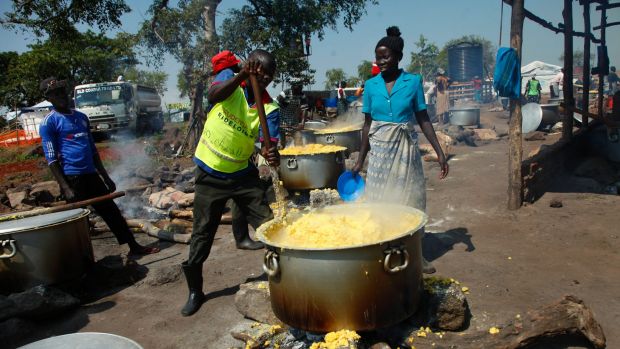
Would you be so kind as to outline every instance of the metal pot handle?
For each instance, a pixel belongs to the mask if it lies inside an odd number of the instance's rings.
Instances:
[[[331,144],[335,143],[335,137],[332,135],[326,135],[325,139],[326,143]]]
[[[278,259],[279,258],[278,254],[274,251],[269,250],[265,254],[262,268],[267,275],[271,277],[274,277],[278,275],[280,271]]]
[[[13,240],[4,240],[1,245],[3,248],[7,245],[9,245],[11,252],[8,254],[4,254],[0,255],[0,259],[8,259],[14,257],[17,251],[17,248],[15,242],[17,241]]]
[[[287,161],[287,165],[286,163],[287,168],[292,169],[294,169],[298,167],[296,158],[289,158]]]
[[[399,248],[392,248],[383,252],[386,254],[384,261],[384,270],[389,273],[396,273],[403,270],[407,268],[409,261],[409,254],[404,246]],[[402,264],[394,267],[390,267],[390,262],[392,254],[400,255],[402,254],[401,260]]]

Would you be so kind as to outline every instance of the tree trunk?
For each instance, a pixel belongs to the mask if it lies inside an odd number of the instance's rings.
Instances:
[[[521,170],[521,166],[523,153],[522,144],[522,123],[521,100],[517,99],[510,102],[511,115],[509,129],[509,170],[508,203],[508,209],[515,210],[521,207],[523,198],[522,193],[522,184],[523,182]],[[514,0],[512,4],[511,27],[511,47],[517,51],[517,55],[520,61],[522,54],[522,39],[524,16],[524,0]]]
[[[569,140],[573,137],[573,110],[575,106],[575,103],[572,78],[573,80],[573,37],[572,0],[564,0],[564,8],[563,12],[564,22],[564,67],[565,71],[564,76],[563,88],[565,108],[566,112],[563,117],[562,133],[562,139]]]
[[[590,49],[591,43],[590,34],[591,30],[590,19],[590,0],[583,0],[584,34],[585,32],[584,45],[584,54],[583,71],[583,75],[589,77],[590,75]],[[588,112],[589,112],[589,101],[590,79],[583,79],[583,92],[584,90],[582,105],[582,110]],[[583,129],[587,128],[588,124],[588,117],[586,113],[582,117],[582,127]]]

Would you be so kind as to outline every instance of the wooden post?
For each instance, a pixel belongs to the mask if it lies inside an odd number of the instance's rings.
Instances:
[[[565,71],[563,84],[564,102],[566,106],[564,115],[562,128],[563,132],[562,139],[567,140],[571,140],[573,133],[573,109],[575,105],[573,86],[573,37],[572,0],[564,0],[564,8],[563,12],[564,22],[564,67]]]
[[[599,68],[599,75],[598,73],[599,78],[598,97],[598,114],[601,119],[604,117],[603,108],[604,80],[605,76],[604,72],[600,69],[600,64],[598,64]],[[601,36],[600,34],[601,41],[600,46],[606,46],[606,26],[607,22],[606,13],[606,9],[607,1],[602,2],[601,17]],[[602,61],[599,56],[598,62]]]
[[[583,91],[582,110],[589,112],[589,101],[590,93],[589,95],[590,85],[590,46],[591,42],[590,35],[591,31],[590,16],[590,0],[582,0],[584,21],[584,31],[585,35],[584,40],[584,56],[583,75],[588,78],[583,79]],[[585,113],[582,117],[582,129],[586,129],[588,125],[588,117]]]
[[[515,210],[521,208],[523,197],[523,182],[521,169],[523,152],[522,145],[522,122],[521,99],[510,100],[510,107],[511,113],[509,129],[509,161],[508,168],[509,172],[508,199],[508,209]],[[515,49],[520,63],[522,55],[522,40],[524,16],[524,0],[514,0],[512,3],[511,26],[511,36],[510,43],[511,47]]]

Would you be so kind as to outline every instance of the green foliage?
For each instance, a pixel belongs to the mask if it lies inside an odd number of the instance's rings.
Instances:
[[[326,80],[325,85],[325,89],[329,90],[333,89],[337,87],[340,81],[346,81],[347,79],[346,75],[343,69],[338,68],[336,69],[331,69],[327,70],[325,74]]]
[[[293,77],[301,79],[304,84],[313,84],[315,70],[310,69],[308,61],[304,56],[305,38],[317,36],[319,40],[323,39],[326,29],[336,30],[340,18],[347,29],[352,30],[354,24],[358,22],[366,12],[365,8],[369,4],[377,4],[377,0],[252,0],[250,4],[230,11],[221,28],[221,41],[222,47],[229,49],[243,57],[253,49],[257,47],[263,48],[273,53],[276,58],[280,75],[279,80],[287,80]]]
[[[39,37],[46,33],[50,38],[61,39],[59,38],[71,39],[74,32],[74,25],[81,24],[98,27],[101,31],[121,26],[120,17],[131,10],[124,0],[39,0],[33,1],[11,0],[11,11],[5,13],[0,22],[3,26],[16,29],[30,30]]]
[[[150,71],[140,70],[133,66],[124,69],[123,75],[126,81],[132,81],[142,85],[154,87],[162,97],[167,90],[166,86],[166,82],[168,75],[167,73],[159,71]]]
[[[29,45],[30,50],[19,55],[4,53],[1,59],[3,64],[7,64],[8,68],[0,77],[0,103],[4,106],[10,107],[23,104],[31,105],[42,100],[43,96],[38,88],[40,80],[50,76],[54,76],[60,79],[68,79],[72,85],[90,82],[97,82],[114,80],[121,72],[138,63],[132,49],[133,41],[130,35],[121,33],[115,38],[111,38],[89,31],[82,33],[74,31],[71,40],[61,40],[49,39],[41,43]]]
[[[371,72],[372,70],[372,62],[367,60],[363,60],[357,67],[358,75],[359,80],[363,82],[371,78],[372,76]]]
[[[438,68],[447,69],[447,61],[441,61],[439,58],[440,51],[436,44],[428,41],[422,34],[415,44],[418,50],[417,52],[411,52],[411,62],[407,69],[407,71],[414,73],[421,74],[424,80],[432,80]]]

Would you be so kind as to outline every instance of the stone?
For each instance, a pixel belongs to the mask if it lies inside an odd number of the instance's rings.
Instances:
[[[591,178],[595,180],[601,184],[605,185],[616,182],[616,174],[614,169],[607,160],[601,157],[589,157],[580,164],[574,171],[574,175],[581,177]]]
[[[563,205],[562,201],[556,198],[555,198],[550,201],[550,205],[549,206],[553,208],[559,208],[563,207]]]
[[[183,193],[176,201],[178,205],[182,207],[186,207],[193,206],[194,199],[195,197],[195,193]]]
[[[154,178],[154,171],[150,168],[145,167],[141,167],[137,169],[136,168],[135,174],[136,176],[147,180],[150,182],[152,182]]]
[[[162,191],[157,192],[153,193],[149,196],[149,201],[150,205],[156,208],[163,209],[167,209],[173,206],[179,199],[188,200],[188,198],[183,196],[187,195],[180,191],[170,187],[168,187]],[[193,197],[192,202],[193,204]]]
[[[172,183],[176,182],[178,178],[180,173],[179,172],[169,171],[162,171],[161,173],[160,171],[159,177],[162,182],[168,183]]]
[[[188,179],[194,176],[195,172],[195,168],[188,168],[181,171],[180,174],[184,179]]]
[[[245,317],[262,323],[271,324],[281,324],[281,322],[274,314],[271,307],[269,286],[267,281],[257,281],[255,282],[241,284],[239,290],[235,296],[235,305],[237,310]]]
[[[538,141],[545,140],[545,133],[544,133],[540,131],[534,131],[524,135],[524,140],[527,141]]]
[[[460,285],[452,280],[439,277],[424,278],[424,284],[423,303],[421,309],[425,310],[425,322],[429,326],[443,330],[455,331],[464,327],[469,309],[467,301]]]
[[[185,193],[194,193],[195,189],[195,187],[193,183],[185,182],[180,182],[182,183],[178,183],[175,187],[175,189],[181,191]]]
[[[151,286],[159,286],[175,282],[179,280],[182,273],[181,267],[178,265],[170,265],[159,268],[152,268],[149,272],[144,280],[144,284]]]
[[[12,189],[7,189],[6,194],[9,200],[11,207],[15,209],[22,209],[32,207],[24,202],[28,200],[28,190],[24,190],[20,188],[10,188]]]
[[[48,318],[68,310],[76,307],[80,305],[80,300],[62,291],[52,287],[46,286],[37,286],[23,292],[9,295],[8,299],[14,302],[18,312],[14,315],[23,318],[36,320]]]
[[[57,198],[61,196],[61,190],[59,185],[57,181],[46,181],[33,184],[30,191],[30,195],[33,196],[40,195],[39,192],[45,192],[49,195],[55,200]]]
[[[490,129],[474,129],[475,137],[480,140],[483,141],[488,141],[497,140],[498,138],[497,134],[494,130]]]
[[[450,136],[442,131],[435,131],[436,135],[439,142],[448,145],[452,145],[456,144],[456,141]]]

